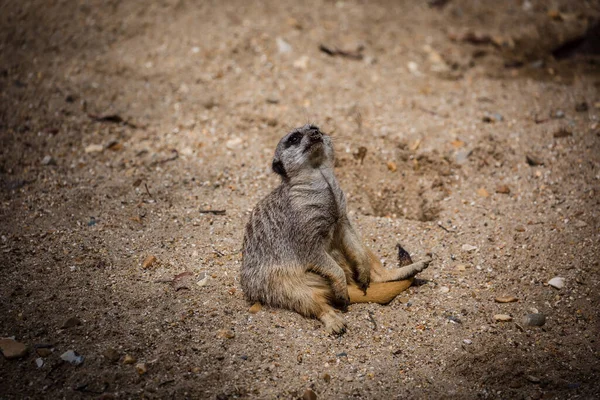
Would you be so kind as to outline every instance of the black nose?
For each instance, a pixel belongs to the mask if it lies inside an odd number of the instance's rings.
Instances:
[[[310,137],[312,141],[317,140],[322,138],[322,133],[318,130],[313,130],[312,132],[311,130]]]

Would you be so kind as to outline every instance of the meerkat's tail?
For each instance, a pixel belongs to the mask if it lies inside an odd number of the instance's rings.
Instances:
[[[389,304],[397,295],[409,288],[413,280],[412,278],[406,280],[386,282],[377,283],[373,283],[370,285],[365,293],[355,285],[348,285],[348,291],[351,304],[358,303],[370,303]]]

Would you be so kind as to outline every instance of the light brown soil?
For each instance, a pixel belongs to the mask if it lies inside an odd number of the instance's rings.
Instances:
[[[600,109],[598,57],[581,55],[556,62],[549,51],[583,32],[600,16],[598,1],[508,1],[504,2],[450,1],[444,8],[430,8],[425,2],[397,1],[294,2],[92,1],[0,1],[0,233],[0,337],[11,337],[30,346],[29,356],[16,360],[0,359],[0,398],[298,398],[310,387],[321,398],[591,398],[600,396],[599,296],[600,224]],[[343,337],[327,337],[319,323],[288,311],[268,309],[249,315],[238,280],[244,224],[253,205],[278,183],[269,168],[275,144],[287,130],[311,121],[335,138],[338,157],[337,175],[349,199],[350,214],[369,246],[391,267],[395,264],[394,244],[401,242],[417,261],[432,251],[435,260],[416,285],[389,305],[353,305],[345,315],[349,329]],[[364,45],[363,60],[329,56],[318,49],[320,44],[352,51]],[[520,320],[533,309],[547,315],[544,327],[525,327]],[[490,35],[492,43],[474,44],[461,40],[464,31]],[[64,363],[59,356],[70,349],[86,357],[80,367]],[[52,351],[37,368],[34,346],[49,344]],[[126,354],[146,365],[147,373],[139,375],[134,364],[122,364]],[[559,291],[545,284],[555,276],[565,277],[565,287]],[[501,304],[493,301],[499,295],[515,295],[519,302]],[[513,322],[494,322],[494,314],[511,314]],[[525,161],[529,153],[544,163],[533,167]],[[141,263],[152,254],[158,261],[144,270]],[[362,163],[354,155],[362,145],[368,150]],[[200,209],[227,210],[225,215],[200,213]],[[125,123],[97,119],[118,114]],[[290,46],[290,52],[280,52],[277,38]],[[175,284],[165,282],[188,270]],[[585,101],[588,109],[575,111]]]

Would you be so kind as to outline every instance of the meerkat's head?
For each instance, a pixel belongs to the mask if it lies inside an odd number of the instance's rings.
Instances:
[[[292,131],[283,137],[277,145],[272,165],[273,171],[280,175],[285,179],[294,177],[309,168],[333,167],[334,163],[334,154],[332,142],[330,137],[319,130],[319,128],[313,125],[305,125]]]

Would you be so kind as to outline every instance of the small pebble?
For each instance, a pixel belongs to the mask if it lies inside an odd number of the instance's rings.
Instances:
[[[257,302],[256,302],[248,309],[249,313],[254,314],[258,313],[262,308],[262,307],[261,303]]]
[[[36,358],[35,361],[36,366],[39,368],[41,368],[44,364],[44,360],[41,358]]]
[[[532,154],[526,154],[526,161],[528,165],[533,166],[537,166],[544,165],[544,161],[538,157]]]
[[[472,344],[472,341],[469,339],[463,339],[463,343],[468,345]]]
[[[504,314],[497,314],[495,315],[494,316],[494,320],[498,322],[508,322],[512,321],[512,317],[510,315]]]
[[[548,285],[549,285],[559,290],[563,288],[565,284],[565,279],[561,277],[554,277],[548,281]]]
[[[42,165],[55,165],[56,163],[56,161],[49,155],[45,155],[41,162]]]
[[[119,361],[120,357],[120,355],[118,351],[117,351],[113,348],[108,348],[103,352],[103,356],[110,362],[111,362],[115,363]]]
[[[217,337],[227,339],[231,339],[235,338],[235,334],[232,330],[228,329],[222,329],[217,332]]]
[[[495,298],[495,302],[500,303],[506,303],[517,302],[518,300],[516,297],[512,296],[501,296]]]
[[[136,362],[136,359],[132,356],[128,354],[126,354],[123,360],[123,364],[132,364]]]
[[[0,348],[2,352],[4,357],[8,359],[15,359],[23,357],[27,354],[28,350],[27,346],[20,342],[15,341],[14,339],[0,339]]]
[[[83,363],[84,361],[84,356],[78,354],[74,351],[72,350],[68,350],[60,356],[62,360],[68,362],[73,365],[79,365]]]
[[[292,48],[290,44],[280,37],[277,37],[276,39],[277,49],[278,47],[278,52],[283,54],[284,53],[288,53],[292,51]]]
[[[84,152],[88,154],[91,153],[102,152],[104,148],[102,145],[96,144],[92,144],[85,147]]]
[[[446,286],[443,286],[440,288],[440,292],[443,293],[448,293],[450,290],[450,288]]]
[[[147,367],[145,363],[137,363],[135,367],[139,375],[144,375],[146,372],[147,374]]]
[[[324,373],[322,377],[323,377],[323,380],[327,383],[328,383],[331,381],[331,377],[330,374],[326,373]]]
[[[196,282],[198,286],[202,287],[206,285],[209,279],[209,275],[204,272],[203,272],[199,274],[199,277],[197,282]]]
[[[525,315],[522,319],[522,324],[528,326],[542,326],[546,323],[546,318],[544,314],[538,313],[532,313],[534,314],[529,314]]]
[[[52,354],[52,350],[48,348],[37,348],[36,351],[37,355],[41,357],[47,357],[51,355]]]
[[[155,256],[151,255],[146,257],[142,264],[142,268],[145,269],[150,268],[157,260],[157,258]]]
[[[243,141],[242,140],[240,137],[234,137],[226,142],[226,144],[225,144],[227,149],[233,150],[237,149],[241,147]]]
[[[541,379],[538,377],[531,375],[527,375],[526,378],[529,382],[533,383],[537,383],[536,384],[541,382]]]
[[[478,249],[476,248],[478,247],[468,244],[463,244],[461,248],[462,250],[467,252],[471,252]]]
[[[508,185],[502,184],[504,185],[498,185],[496,188],[496,193],[503,194],[510,194],[511,191]]]
[[[316,394],[313,390],[309,389],[306,389],[303,395],[302,399],[305,400],[315,400],[317,399],[317,395]]]

